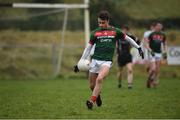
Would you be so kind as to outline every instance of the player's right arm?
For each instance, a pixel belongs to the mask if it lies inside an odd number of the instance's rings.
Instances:
[[[90,38],[89,42],[84,50],[83,54],[82,55],[80,60],[79,61],[82,59],[87,59],[90,54],[92,48],[95,42],[96,38],[94,34],[95,34],[95,31],[93,31],[90,36]]]
[[[79,61],[82,59],[87,59],[90,54],[91,50],[93,46],[94,45],[90,43],[89,42],[84,50],[82,55]]]
[[[152,33],[151,33],[145,42],[145,46],[148,51],[150,52],[152,56],[156,56],[155,55],[154,51],[150,48],[150,41],[152,38]]]
[[[88,44],[87,44],[85,49],[84,50],[82,55],[79,61],[78,60],[78,64],[81,60],[83,60],[87,59],[90,54],[92,48],[94,44],[95,38],[94,37],[94,33],[91,33],[90,40]],[[77,63],[74,67],[74,72],[79,72],[79,67],[78,69]]]

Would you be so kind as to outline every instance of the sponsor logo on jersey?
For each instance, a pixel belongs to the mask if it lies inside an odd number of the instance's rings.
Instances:
[[[112,42],[112,39],[100,39],[100,42]]]
[[[116,32],[112,30],[106,30],[102,31],[97,31],[95,34],[96,37],[103,36],[116,36]]]
[[[162,41],[164,40],[164,36],[162,35],[154,34],[152,37],[153,40],[157,40]]]

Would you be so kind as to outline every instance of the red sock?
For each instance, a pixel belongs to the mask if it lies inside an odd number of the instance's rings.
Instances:
[[[96,98],[98,97],[95,96],[91,96],[91,100],[94,104],[96,102]]]

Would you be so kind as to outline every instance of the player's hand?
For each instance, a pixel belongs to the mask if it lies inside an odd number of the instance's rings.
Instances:
[[[167,53],[166,52],[161,55],[163,55],[163,59],[167,59]]]
[[[153,50],[151,50],[150,53],[154,58],[155,54],[153,51]]]
[[[74,66],[74,71],[75,73],[79,72],[79,69],[77,65]]]
[[[143,58],[141,59],[144,59],[144,54],[141,48],[142,47],[138,48],[139,55]]]
[[[149,50],[150,53],[154,58],[155,54],[153,50]]]

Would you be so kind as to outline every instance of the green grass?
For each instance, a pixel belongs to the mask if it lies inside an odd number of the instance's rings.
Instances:
[[[114,64],[110,74],[103,83],[102,98],[103,96],[103,106],[100,108],[94,107],[93,111],[86,110],[85,101],[90,97],[91,93],[88,87],[88,82],[85,77],[85,73],[74,74],[72,67],[79,59],[82,53],[84,43],[83,32],[72,32],[68,31],[66,35],[65,45],[79,45],[79,47],[67,47],[64,51],[62,68],[60,72],[59,78],[53,79],[49,77],[53,75],[51,62],[52,56],[52,48],[0,48],[0,103],[0,118],[8,119],[13,118],[105,118],[109,119],[118,118],[180,118],[180,90],[179,86],[180,82],[179,66],[167,66],[163,65],[161,71],[161,77],[160,86],[156,89],[145,89],[145,81],[147,77],[144,66],[135,66],[134,72],[135,78],[133,90],[128,90],[126,81],[123,82],[123,89],[117,89],[116,72],[117,72],[116,61]],[[60,37],[58,31],[44,32],[40,31],[36,32],[30,31],[7,30],[1,31],[0,38],[0,43],[11,45],[43,44],[53,44],[51,43],[59,44]],[[179,31],[171,30],[166,32],[168,33],[167,39],[170,45],[180,45],[179,38]],[[143,34],[143,30],[136,29],[132,29],[135,34],[139,37]],[[25,80],[20,79],[25,77]]]
[[[0,118],[8,119],[13,118],[70,118],[105,118],[109,119],[120,118],[167,118],[167,119],[174,118],[180,118],[180,95],[180,87],[179,89],[180,79],[169,79],[161,78],[160,84],[157,89],[149,89],[145,88],[145,77],[135,77],[134,86],[132,90],[127,90],[127,82],[123,80],[123,87],[120,89],[117,88],[117,83],[116,78],[114,74],[110,73],[110,76],[106,78],[103,84],[102,96],[103,100],[103,105],[99,108],[95,106],[93,110],[87,110],[85,105],[85,101],[90,97],[91,93],[88,87],[88,82],[85,77],[77,74],[74,78],[64,78],[44,80],[0,80]]]

